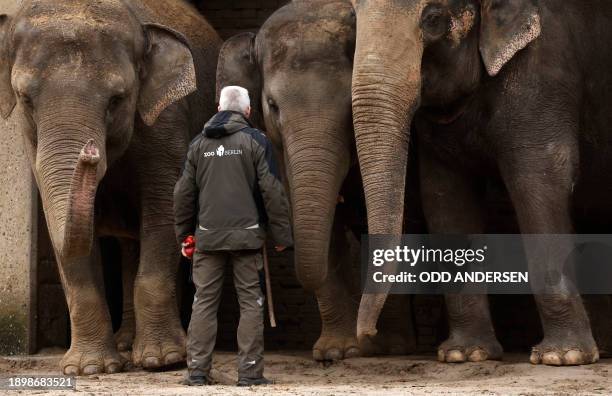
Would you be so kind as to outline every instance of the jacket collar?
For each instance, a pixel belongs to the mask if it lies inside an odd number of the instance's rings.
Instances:
[[[221,111],[211,118],[206,124],[203,131],[208,138],[219,138],[233,134],[247,128],[252,128],[252,125],[246,117],[242,113],[234,111]]]

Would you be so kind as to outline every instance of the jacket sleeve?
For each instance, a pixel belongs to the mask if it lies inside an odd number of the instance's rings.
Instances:
[[[281,181],[271,144],[267,138],[263,137],[263,139],[257,139],[259,144],[256,144],[255,157],[258,184],[261,193],[268,218],[268,229],[276,245],[288,247],[293,246],[293,241],[290,217],[289,212],[289,204],[284,187]]]
[[[183,170],[174,190],[174,204],[175,226],[175,231],[178,243],[181,244],[187,236],[194,235],[197,227],[198,201],[199,190],[196,179],[196,162],[193,158],[197,158],[197,144],[192,144],[188,152]]]

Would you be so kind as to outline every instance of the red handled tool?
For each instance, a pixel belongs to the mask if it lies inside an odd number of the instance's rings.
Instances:
[[[194,237],[190,235],[190,236],[186,237],[181,245],[182,247],[182,252],[181,250],[182,255],[190,260],[193,258],[193,255],[195,251],[195,242]]]

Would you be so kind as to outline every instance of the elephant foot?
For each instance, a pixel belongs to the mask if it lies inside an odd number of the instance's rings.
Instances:
[[[180,362],[184,362],[186,358],[185,341],[185,334],[182,328],[179,326],[172,330],[168,329],[164,331],[157,328],[153,331],[146,331],[146,334],[136,335],[132,352],[132,360],[134,365],[148,369],[156,369],[173,365]]]
[[[362,356],[389,355],[405,355],[415,351],[415,343],[410,338],[399,333],[393,333],[387,334],[383,332],[373,337],[369,336],[363,336],[359,338],[359,345],[362,352]]]
[[[476,337],[472,335],[468,336],[462,335],[452,335],[449,339],[443,342],[438,349],[438,360],[441,362],[453,363],[472,362],[479,362],[487,360],[501,360],[503,353],[503,349],[501,345],[496,339],[494,335],[486,337]]]
[[[360,349],[356,337],[352,336],[328,335],[321,335],[313,347],[313,358],[317,361],[334,361],[360,356]]]
[[[555,366],[562,366],[583,365],[595,363],[599,360],[599,351],[592,337],[589,335],[582,338],[576,337],[568,337],[564,340],[558,339],[545,338],[541,343],[532,348],[530,359],[531,364],[541,364]]]
[[[122,324],[119,330],[115,333],[114,337],[116,346],[119,352],[123,352],[130,351],[132,348],[135,332],[134,324],[133,322],[130,324]]]
[[[60,362],[60,366],[64,375],[76,376],[81,375],[88,375],[106,373],[110,374],[122,371],[125,361],[119,354],[113,344],[100,346],[95,342],[84,343],[80,342],[79,343],[73,342],[73,345],[79,346],[72,346],[64,356]]]

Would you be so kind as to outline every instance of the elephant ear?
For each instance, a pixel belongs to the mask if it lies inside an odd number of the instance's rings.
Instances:
[[[533,0],[481,0],[481,18],[480,51],[487,70],[490,76],[496,76],[505,64],[509,61],[521,50],[541,35],[541,24],[539,11]]]
[[[16,98],[13,91],[11,81],[11,63],[9,55],[9,45],[8,41],[10,21],[9,15],[3,14],[0,17],[0,116],[6,119],[10,116],[16,104]]]
[[[216,101],[218,104],[221,91],[224,87],[237,85],[243,87],[249,91],[249,95],[251,99],[251,122],[257,127],[263,129],[263,115],[261,103],[261,97],[262,81],[255,48],[256,35],[252,33],[240,33],[227,40],[223,45],[220,52],[217,70]]]
[[[188,43],[185,37],[179,33],[165,26],[154,24],[145,24],[144,29],[147,41],[147,49],[145,57],[143,78],[138,101],[138,108],[144,122],[150,126],[154,124],[161,113],[171,104],[196,91],[197,87],[194,60]]]

